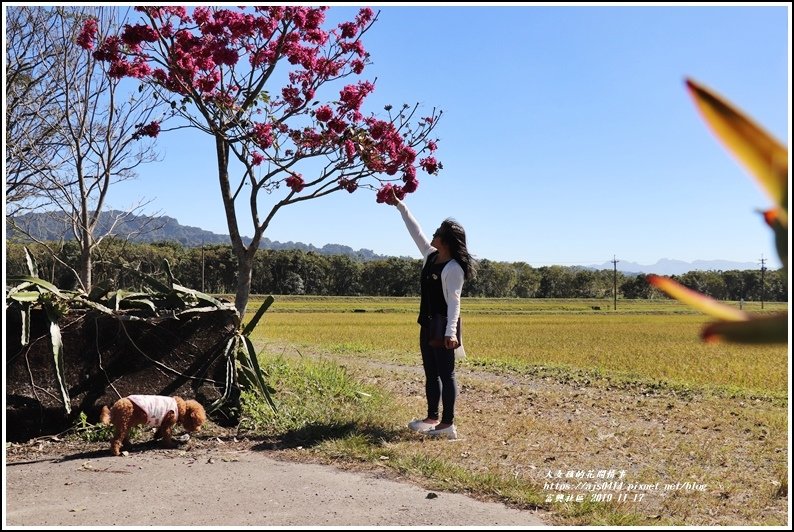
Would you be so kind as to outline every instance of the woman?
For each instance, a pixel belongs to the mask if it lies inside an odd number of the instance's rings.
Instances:
[[[421,298],[418,322],[420,326],[420,346],[426,379],[427,417],[411,421],[408,425],[410,429],[430,435],[457,439],[457,432],[454,423],[454,412],[457,389],[454,370],[456,350],[462,356],[460,321],[461,293],[465,279],[472,279],[475,274],[475,262],[467,250],[465,233],[461,225],[451,219],[444,220],[429,242],[404,203],[393,196],[393,202],[400,212],[408,230],[425,260],[421,276]],[[443,407],[443,415],[439,418],[439,399]]]

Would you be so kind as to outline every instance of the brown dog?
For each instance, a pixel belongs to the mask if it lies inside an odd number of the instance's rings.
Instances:
[[[202,405],[194,400],[185,400],[177,396],[172,397],[153,395],[130,395],[115,402],[111,408],[103,406],[100,416],[100,422],[107,425],[111,423],[114,427],[114,436],[111,441],[111,451],[116,456],[120,456],[121,446],[129,446],[129,432],[132,427],[145,424],[151,426],[158,427],[153,439],[162,438],[162,445],[168,447],[174,447],[172,436],[172,429],[177,423],[182,425],[187,432],[194,432],[200,429],[206,419],[206,414]]]

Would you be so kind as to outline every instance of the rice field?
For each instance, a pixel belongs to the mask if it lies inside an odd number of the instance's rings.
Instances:
[[[786,345],[761,345],[704,344],[699,338],[699,329],[711,319],[693,311],[675,301],[619,300],[615,311],[612,300],[492,299],[465,298],[463,302],[464,343],[468,357],[464,364],[523,371],[551,370],[576,375],[590,375],[622,381],[635,380],[666,385],[713,389],[781,398],[787,398],[789,351]],[[416,312],[420,304],[417,298],[324,297],[278,296],[253,334],[253,340],[284,342],[377,359],[409,362],[418,361]],[[766,303],[764,312],[787,310],[787,303]],[[761,311],[759,302],[744,303],[743,309],[752,312]],[[248,308],[253,313],[258,307],[257,298],[252,298]]]

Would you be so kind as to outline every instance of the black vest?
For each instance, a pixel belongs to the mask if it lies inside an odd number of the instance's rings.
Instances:
[[[447,304],[443,293],[441,277],[441,272],[448,262],[438,263],[434,262],[439,252],[437,251],[430,254],[422,270],[421,279],[421,289],[420,310],[417,322],[421,325],[427,325],[431,316],[435,314],[440,314],[446,317],[447,313]]]

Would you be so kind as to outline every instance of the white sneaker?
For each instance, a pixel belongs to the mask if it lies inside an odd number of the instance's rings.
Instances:
[[[424,433],[434,428],[436,424],[427,423],[423,420],[419,419],[415,419],[408,423],[408,428],[412,430],[417,432]]]
[[[457,433],[456,428],[454,424],[442,429],[434,429],[426,431],[425,434],[431,436],[437,436],[444,437],[451,440],[457,439]]]

